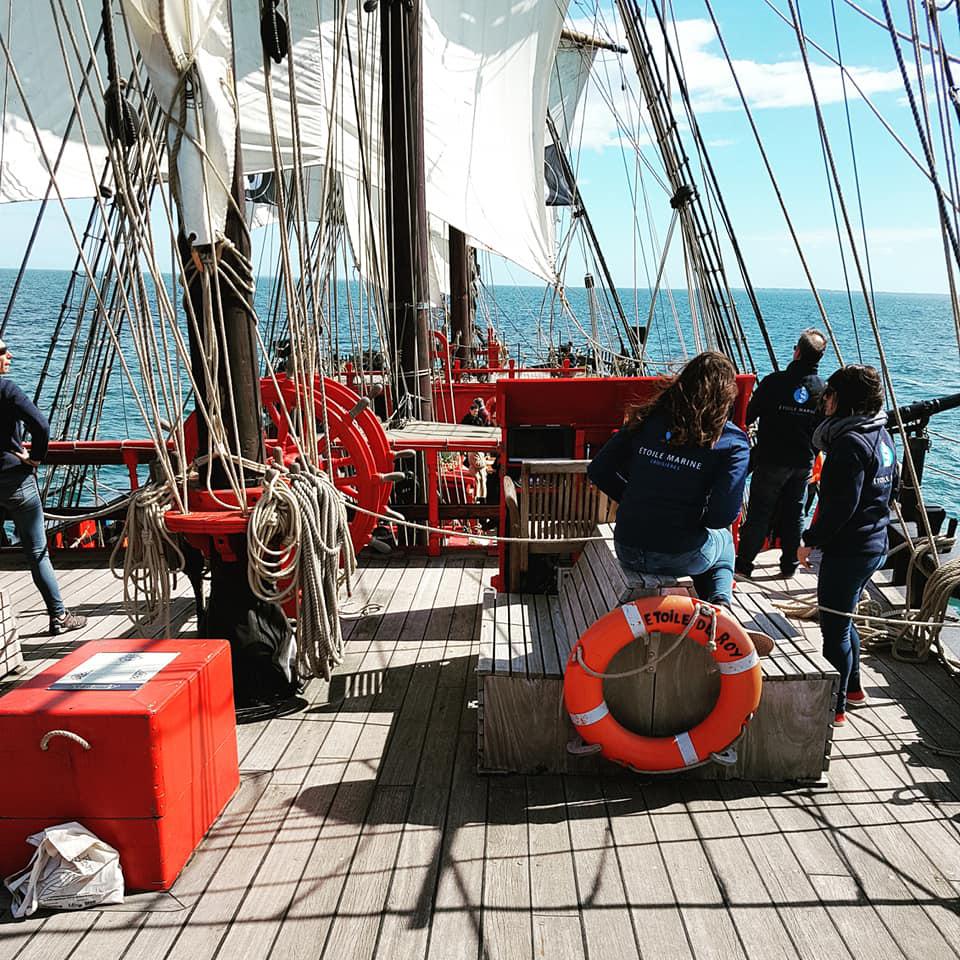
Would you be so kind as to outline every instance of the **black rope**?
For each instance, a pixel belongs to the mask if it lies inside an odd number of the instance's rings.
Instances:
[[[872,273],[867,240],[860,182],[858,172],[849,104],[846,87],[845,71],[843,66],[835,0],[831,0],[831,4],[835,37],[837,46],[837,61],[840,68],[841,80],[853,168],[855,177],[862,236],[865,250],[865,256],[870,294],[875,313],[876,305],[873,289]],[[863,356],[856,312],[849,277],[836,204],[836,199],[831,178],[824,139],[821,135],[824,164],[838,244],[859,363],[863,364]]]
[[[698,146],[704,169],[711,185],[715,200],[743,280],[746,292],[760,330],[773,369],[778,371],[779,365],[770,335],[738,241],[735,233],[730,215],[722,196],[719,182],[693,111],[690,96],[669,37],[663,12],[656,0],[652,0],[652,6],[661,28],[667,56],[672,66],[677,79],[678,89],[688,117],[693,135]],[[755,369],[747,338],[734,308],[733,312],[740,339],[744,345],[752,368]]]
[[[899,68],[911,111],[928,167],[931,179],[936,187],[935,194],[943,228],[947,232],[949,243],[958,267],[960,267],[960,243],[958,243],[957,235],[949,218],[943,196],[943,191],[936,173],[936,167],[932,149],[924,130],[914,91],[897,38],[888,0],[881,0],[884,13]]]

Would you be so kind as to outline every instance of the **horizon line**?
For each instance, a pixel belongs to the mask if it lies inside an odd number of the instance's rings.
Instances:
[[[949,291],[899,290],[883,290],[877,289],[872,292],[878,295],[935,296],[949,298]],[[810,286],[773,286],[753,285],[754,291],[783,291],[801,293],[812,293]],[[71,273],[72,269],[65,267],[32,267],[27,269],[26,273]],[[505,283],[491,283],[486,286],[539,290],[548,285]],[[816,288],[818,293],[852,294],[859,297],[863,295],[860,291],[825,286]],[[627,284],[616,286],[618,290],[635,290],[649,293],[650,288],[636,287]],[[586,286],[566,283],[562,285],[565,290],[586,290]],[[255,279],[276,279],[279,274],[255,273]],[[673,293],[686,293],[687,287],[660,287],[661,291],[669,289]],[[0,266],[0,272],[16,273],[21,268],[17,266]],[[748,293],[746,287],[732,285],[728,288],[735,293]],[[164,276],[174,276],[171,272]]]

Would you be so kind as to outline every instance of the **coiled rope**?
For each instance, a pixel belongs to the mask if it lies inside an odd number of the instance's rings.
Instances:
[[[957,673],[960,667],[944,650],[941,635],[944,624],[957,621],[947,616],[951,598],[960,585],[960,557],[943,563],[929,573],[924,572],[926,579],[919,607],[914,607],[911,591],[915,571],[922,557],[936,550],[950,547],[955,542],[952,537],[936,536],[932,547],[927,539],[915,544],[905,543],[895,548],[891,554],[905,548],[911,551],[906,577],[907,591],[905,606],[888,609],[864,594],[853,613],[820,606],[815,602],[775,603],[786,615],[803,620],[815,620],[820,612],[847,617],[856,622],[864,646],[876,649],[888,648],[895,660],[911,663],[923,663],[935,652],[950,672]]]
[[[170,570],[183,570],[185,561],[181,550],[166,529],[162,516],[173,505],[169,485],[165,483],[160,485],[147,485],[131,495],[123,531],[111,554],[110,565],[113,575],[124,582],[123,600],[125,612],[137,628],[159,620],[169,632],[171,591]]]
[[[248,546],[248,580],[255,595],[268,602],[280,603],[291,596],[296,596],[295,634],[297,649],[297,671],[301,678],[314,676],[329,680],[332,668],[343,661],[343,642],[339,613],[339,588],[345,584],[348,597],[351,592],[351,579],[356,569],[356,558],[350,533],[346,501],[324,472],[315,467],[293,464],[287,477],[274,467],[266,473],[263,493],[251,512],[247,530]]]

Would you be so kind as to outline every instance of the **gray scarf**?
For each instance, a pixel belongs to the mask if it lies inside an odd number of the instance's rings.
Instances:
[[[882,411],[872,415],[854,415],[843,417],[830,417],[821,422],[813,434],[812,443],[817,450],[828,451],[831,445],[840,437],[847,433],[864,429],[872,430],[884,427],[887,421],[887,414]]]

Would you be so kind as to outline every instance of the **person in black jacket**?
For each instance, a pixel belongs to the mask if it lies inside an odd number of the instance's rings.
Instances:
[[[753,453],[754,466],[750,489],[747,519],[741,529],[736,568],[738,574],[747,578],[752,574],[753,564],[774,521],[781,539],[780,572],[787,578],[797,569],[797,555],[803,523],[805,494],[814,458],[812,443],[813,432],[820,420],[819,401],[825,387],[816,370],[826,348],[825,336],[813,328],[801,333],[792,360],[786,370],[770,374],[760,382],[749,403],[746,418],[748,425],[759,419],[757,443]]]
[[[28,557],[33,580],[44,600],[50,620],[50,633],[54,635],[83,627],[87,618],[72,613],[65,609],[50,558],[44,523],[43,509],[35,472],[46,455],[49,439],[49,425],[46,418],[15,383],[6,378],[14,355],[8,346],[0,339],[0,505],[14,524],[23,550]],[[28,455],[22,445],[24,427],[31,435],[31,449]]]
[[[637,572],[692,577],[699,597],[711,603],[730,606],[732,598],[734,551],[730,525],[740,512],[749,459],[747,435],[727,419],[737,391],[735,367],[720,353],[705,352],[692,359],[649,405],[633,412],[626,425],[611,438],[595,456],[588,469],[589,480],[619,504],[614,535],[616,553],[624,568]]]
[[[841,674],[834,725],[844,724],[846,708],[862,706],[867,702],[860,678],[860,636],[850,616],[855,611],[865,585],[885,561],[891,504],[899,490],[899,473],[894,443],[885,426],[882,383],[878,372],[871,366],[851,365],[837,370],[828,380],[823,400],[826,417],[814,434],[814,445],[827,453],[820,481],[820,504],[813,523],[803,535],[803,544],[798,553],[800,562],[809,568],[812,550],[821,549],[817,591],[824,655]]]

